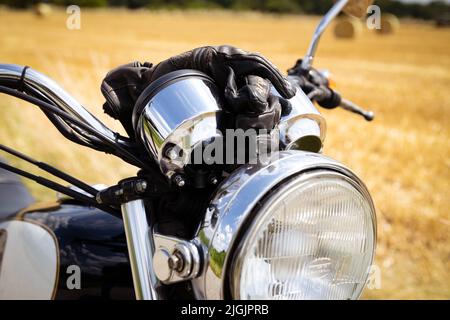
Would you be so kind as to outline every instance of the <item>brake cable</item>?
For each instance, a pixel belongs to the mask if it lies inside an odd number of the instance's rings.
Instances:
[[[96,130],[87,124],[74,117],[73,116],[46,102],[34,97],[10,88],[2,86],[0,86],[0,93],[4,93],[26,101],[37,106],[45,111],[53,113],[73,124],[88,132],[104,143],[110,148],[116,152],[114,154],[131,164],[138,167],[151,171],[151,167],[124,148],[115,141],[112,141],[102,135]]]
[[[6,146],[0,144],[0,150],[1,150],[16,157],[34,165],[43,170],[75,186],[89,194],[95,197],[98,192],[98,190],[85,183],[78,179],[65,173],[54,167],[44,162],[37,161],[26,155]]]
[[[0,161],[0,168],[4,169],[31,180],[48,188],[66,195],[70,197],[85,203],[118,217],[121,217],[119,210],[116,209],[110,206],[100,204],[96,201],[94,197],[89,197],[82,193],[76,191],[70,188],[50,180],[30,173],[20,169],[14,167]]]

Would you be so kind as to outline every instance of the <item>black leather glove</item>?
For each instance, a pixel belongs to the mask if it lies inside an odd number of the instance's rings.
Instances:
[[[132,109],[137,98],[149,84],[163,75],[173,71],[184,69],[194,69],[204,72],[214,79],[219,88],[223,90],[229,111],[236,114],[235,126],[244,129],[249,127],[271,129],[279,119],[280,107],[276,97],[272,96],[270,90],[270,82],[284,98],[290,98],[295,95],[295,90],[273,64],[259,54],[247,52],[231,46],[222,46],[216,47],[208,46],[195,49],[173,57],[161,62],[157,65],[133,63],[118,68],[110,72],[102,82],[102,91],[106,99],[105,112],[115,117],[119,117],[126,130],[131,124]]]
[[[111,117],[120,121],[125,129],[129,137],[134,137],[134,131],[131,118],[135,103],[141,93],[145,88],[145,83],[147,83],[145,76],[152,66],[152,64],[148,63],[133,62],[128,64],[120,66],[110,71],[103,80],[101,86],[101,91],[106,100],[103,106],[104,111]]]
[[[227,83],[224,90],[224,94],[229,110],[235,115],[234,124],[234,128],[239,128],[245,130],[252,128],[255,129],[272,129],[274,125],[279,122],[281,113],[281,106],[278,98],[274,96],[270,93],[271,85],[269,81],[257,76],[251,75],[244,77],[244,84],[238,89],[234,72],[230,67]]]
[[[283,97],[290,98],[295,95],[295,90],[275,66],[261,55],[256,53],[247,52],[232,46],[225,45],[216,47],[208,46],[195,49],[184,53],[161,62],[155,66],[149,79],[150,82],[163,75],[169,72],[182,69],[193,69],[201,71],[211,76],[217,83],[219,87],[225,88],[229,75],[229,70],[232,69],[237,79],[250,75],[254,75],[269,80]]]

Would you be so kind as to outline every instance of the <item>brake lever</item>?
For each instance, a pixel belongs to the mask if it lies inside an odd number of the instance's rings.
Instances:
[[[346,110],[360,115],[363,116],[366,121],[371,121],[373,120],[375,116],[374,112],[365,110],[360,107],[354,103],[346,99],[342,99],[340,105],[338,106]]]
[[[346,99],[342,98],[340,94],[332,89],[325,83],[318,83],[312,83],[313,89],[308,91],[307,96],[311,101],[315,101],[322,107],[329,109],[340,107],[346,110],[363,116],[366,121],[372,121],[375,116],[374,112],[365,110],[354,103]],[[308,79],[304,78],[303,84],[311,84]],[[304,89],[301,85],[299,86]]]

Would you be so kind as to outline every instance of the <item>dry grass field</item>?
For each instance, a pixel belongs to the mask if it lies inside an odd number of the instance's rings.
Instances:
[[[352,40],[337,40],[330,29],[323,37],[316,62],[317,67],[331,70],[340,91],[348,98],[376,112],[376,121],[369,123],[342,110],[322,111],[328,123],[327,139],[324,153],[348,165],[365,181],[375,200],[378,216],[378,243],[376,263],[381,269],[381,288],[365,291],[363,299],[450,299],[450,134],[450,29],[437,29],[432,25],[403,21],[400,30],[396,35],[380,36],[366,29],[360,38]],[[284,71],[304,54],[318,18],[297,16],[278,16],[247,13],[203,12],[168,12],[82,11],[82,29],[75,32],[66,29],[66,12],[55,12],[45,19],[33,16],[31,12],[14,12],[2,10],[0,14],[0,62],[30,65],[57,80],[95,114],[118,131],[118,124],[101,112],[103,100],[99,88],[101,80],[108,70],[118,65],[135,60],[156,62],[191,48],[208,44],[230,44],[263,53]],[[119,178],[133,173],[134,169],[111,157],[94,152],[66,141],[37,109],[22,102],[0,95],[0,141],[50,163],[92,183],[114,183]],[[27,182],[37,197],[44,199],[54,198],[54,194]],[[8,158],[25,170],[31,167]]]

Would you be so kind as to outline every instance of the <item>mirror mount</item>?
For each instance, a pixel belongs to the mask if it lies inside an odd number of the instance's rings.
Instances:
[[[316,29],[314,33],[313,37],[306,55],[305,56],[302,61],[301,68],[305,71],[309,71],[312,65],[318,46],[321,37],[324,32],[334,18],[342,11],[349,1],[350,0],[338,0],[333,6],[326,14],[322,19]]]

